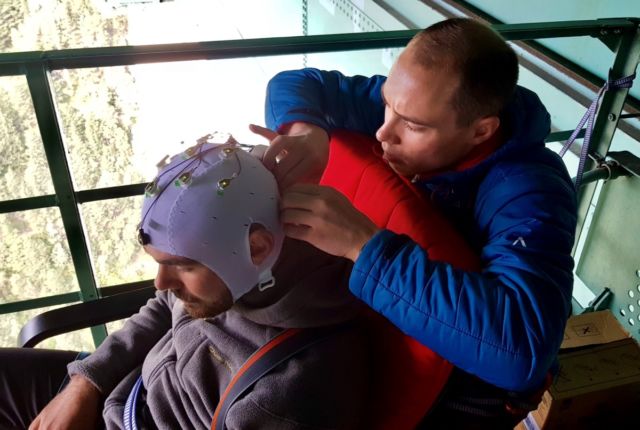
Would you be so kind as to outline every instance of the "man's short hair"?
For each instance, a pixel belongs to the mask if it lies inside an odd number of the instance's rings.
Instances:
[[[442,70],[449,70],[460,75],[460,82],[452,101],[455,110],[458,116],[457,121],[458,125],[468,125],[475,119],[486,116],[498,115],[513,95],[518,77],[518,61],[514,51],[499,34],[487,26],[468,18],[451,18],[437,23],[423,30],[414,37],[409,45],[414,51],[416,62],[428,68],[437,67]]]

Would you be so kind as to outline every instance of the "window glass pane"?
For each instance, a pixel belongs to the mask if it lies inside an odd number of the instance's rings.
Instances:
[[[59,335],[43,341],[37,345],[38,348],[51,349],[58,349],[76,351],[93,352],[95,348],[92,335],[91,334],[91,330],[89,328]],[[39,312],[44,312],[46,309],[40,309]]]
[[[81,212],[83,220],[89,239],[94,271],[100,287],[108,286],[154,278],[158,266],[153,259],[147,255],[137,241],[136,236],[143,197],[136,197],[99,201],[86,203],[81,206]]]
[[[348,76],[359,74],[359,75],[370,76],[376,74],[387,75],[395,59],[402,49],[400,48],[384,48],[386,49],[363,50],[359,51],[339,52],[312,54],[308,54],[308,66],[326,70],[338,70]]]
[[[0,237],[3,243],[0,252],[0,304],[64,293],[78,291],[78,284],[75,274],[59,211],[56,207],[35,210],[0,214]]]
[[[583,0],[571,0],[559,2],[555,0],[541,0],[534,2],[524,2],[518,3],[517,7],[506,7],[506,3],[502,0],[469,0],[470,4],[476,6],[490,15],[506,23],[589,20],[608,18],[635,17],[640,16],[640,1],[620,0],[592,1],[587,8]],[[540,40],[541,44],[546,46],[568,59],[579,64],[588,70],[598,75],[603,79],[607,78],[609,68],[613,62],[613,53],[604,44],[594,37],[577,37],[573,38],[557,38]],[[630,91],[636,98],[640,97],[640,89],[636,84]]]
[[[25,76],[0,77],[0,201],[50,194],[54,192],[41,138],[38,127]]]
[[[193,144],[195,139],[211,131],[231,132],[238,140],[249,143],[267,143],[249,132],[247,127],[251,121],[262,125],[264,116],[264,93],[269,77],[284,68],[302,68],[302,55],[280,57],[148,64],[124,67],[54,71],[52,75],[73,177],[76,188],[87,189],[136,183],[151,179],[155,174],[155,164],[167,154],[172,154]]]
[[[135,97],[136,90],[131,73],[124,66],[98,69],[57,70],[51,72],[51,77],[63,130],[64,140],[68,150],[68,157],[76,189],[85,189],[142,182],[142,178],[133,171],[127,168],[131,161],[131,129],[137,117],[138,108]]]
[[[108,46],[126,45],[128,25],[126,15],[120,10],[111,8],[107,2],[98,0],[63,0],[59,1],[39,0],[1,0],[0,5],[0,15],[3,19],[0,24],[0,45],[3,52],[10,52]]]
[[[312,35],[322,34],[370,32],[388,30],[400,30],[408,28],[407,23],[402,23],[374,0],[362,0],[358,1],[342,0],[309,0],[307,10],[307,34]]]
[[[21,329],[27,322],[30,319],[41,313],[69,305],[63,305],[59,306],[47,307],[8,314],[0,315],[0,347],[16,347],[18,344],[18,336]],[[62,349],[76,351],[94,351],[94,347],[90,329],[85,329],[70,333],[59,335],[43,341],[36,346],[39,348],[47,348]]]
[[[73,105],[66,113],[75,115],[73,120],[64,118],[66,140],[74,177],[80,188],[93,188],[128,184],[152,179],[156,173],[156,164],[166,155],[172,155],[194,143],[195,139],[210,131],[218,130],[231,132],[238,140],[249,143],[265,143],[247,130],[249,122],[263,123],[264,93],[268,79],[285,65],[301,68],[301,56],[277,57],[140,65],[128,67],[129,71],[135,78],[131,84],[136,90],[113,90],[114,97],[129,97],[132,93],[138,99],[122,105],[137,106],[134,116],[118,129],[98,135],[80,135],[85,130],[100,129],[110,123],[107,119],[115,110],[98,118],[94,114],[104,108],[111,109],[114,104],[105,100],[102,107],[89,108]],[[81,211],[89,240],[96,277],[101,287],[152,278],[156,270],[154,262],[144,263],[143,254],[135,238],[136,228],[140,215],[141,196],[132,198],[91,202],[81,205]],[[340,66],[345,73],[356,74],[386,73],[390,64],[387,60],[396,50],[369,50],[346,53],[311,54],[308,59],[310,65],[333,69]],[[66,71],[65,76],[81,73],[75,80],[85,83],[92,82],[88,77],[97,70]],[[119,134],[127,137],[107,144],[100,139]],[[77,99],[93,104],[98,97],[98,93]],[[82,119],[88,115],[101,125],[94,128]],[[98,69],[101,72],[118,68]],[[63,86],[61,82],[56,82],[56,86]]]
[[[130,0],[11,0],[1,0],[0,5],[0,51],[8,52],[167,43],[195,42],[205,40],[217,40],[294,35],[302,35],[302,0],[271,0],[267,2],[251,0],[180,0],[176,1]]]
[[[107,330],[107,332],[109,335],[121,329],[124,325],[128,319],[123,319],[117,321],[111,322],[106,324]]]

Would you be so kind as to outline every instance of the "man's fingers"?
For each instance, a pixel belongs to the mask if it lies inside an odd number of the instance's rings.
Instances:
[[[299,161],[290,167],[288,166],[282,170],[282,172],[278,178],[278,182],[281,189],[286,189],[297,183],[303,183],[316,184],[320,181],[323,172],[315,169],[313,164],[308,158],[303,158],[300,160],[291,160],[294,161]],[[279,169],[280,165],[276,168]]]
[[[277,132],[267,128],[254,124],[250,124],[249,127],[250,131],[263,137],[270,141],[274,139],[279,135]]]
[[[277,157],[282,155],[283,153],[288,154],[288,150],[292,144],[291,140],[286,136],[279,135],[271,141],[269,146],[263,156],[263,162],[268,169],[273,170],[278,162],[279,161],[285,158],[278,159]]]
[[[283,150],[281,149],[276,152],[278,146],[277,144],[275,149],[272,149],[271,146],[274,142],[280,135],[276,132],[270,129],[254,124],[249,124],[249,128],[252,132],[261,136],[269,140],[269,146],[262,153],[260,157],[266,167],[270,170],[272,170],[276,164],[276,156]]]
[[[281,212],[280,217],[282,223],[286,225],[302,225],[310,227],[314,227],[316,216],[312,212],[304,209],[288,209]]]
[[[39,429],[40,423],[40,415],[38,415],[35,419],[30,425],[28,429],[31,430],[35,430]]]
[[[287,189],[282,195],[281,204],[281,208],[283,211],[289,209],[301,209],[307,211],[311,211],[317,208],[320,194],[320,187],[312,184],[295,184]]]
[[[293,154],[288,154],[277,163],[273,170],[272,170],[277,180],[279,187],[283,190],[294,184],[299,179],[302,172],[300,166],[305,164],[304,162],[304,158],[299,154],[291,153]]]

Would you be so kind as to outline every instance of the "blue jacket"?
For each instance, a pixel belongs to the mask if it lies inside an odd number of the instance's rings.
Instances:
[[[543,141],[550,129],[550,116],[535,93],[519,86],[513,99],[502,114],[502,123],[508,132],[506,142],[490,156],[479,164],[464,171],[444,173],[417,184],[442,210],[480,255],[483,269],[481,273],[464,272],[444,263],[430,260],[426,252],[406,237],[382,230],[366,244],[355,264],[350,281],[350,289],[354,294],[405,332],[429,347],[461,369],[501,388],[518,392],[539,388],[557,355],[571,306],[573,260],[571,254],[576,224],[576,197],[571,180],[561,159],[545,147]],[[384,108],[380,91],[386,77],[346,77],[339,73],[306,69],[279,73],[269,83],[266,104],[266,125],[274,130],[295,120],[313,123],[327,130],[343,128],[372,135],[383,122]]]

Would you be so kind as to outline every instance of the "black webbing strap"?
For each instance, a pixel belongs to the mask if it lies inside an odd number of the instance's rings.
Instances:
[[[222,396],[214,413],[210,430],[224,430],[226,417],[230,408],[240,396],[255,384],[258,380],[280,364],[308,348],[347,328],[351,324],[341,324],[327,327],[300,329],[287,329],[276,336],[250,356],[232,379]]]

